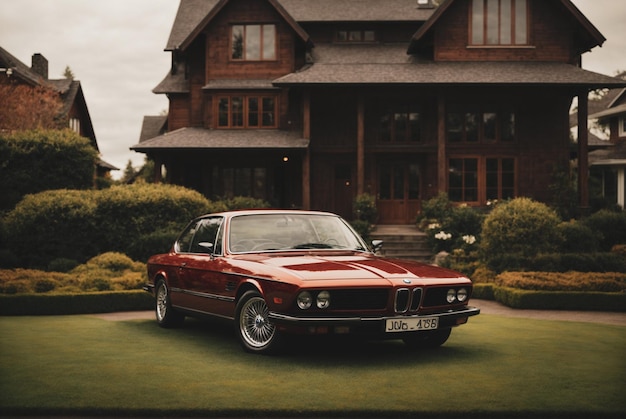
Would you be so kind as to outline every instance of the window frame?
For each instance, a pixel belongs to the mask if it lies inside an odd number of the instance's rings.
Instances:
[[[350,44],[363,43],[372,43],[377,42],[378,37],[376,31],[372,29],[356,29],[342,28],[335,31],[335,41],[338,43],[346,43]],[[366,33],[372,33],[372,39],[366,39]],[[352,39],[351,34],[359,34],[358,39]],[[340,35],[345,32],[345,37]]]
[[[447,162],[448,171],[447,184],[447,193],[451,200],[456,203],[463,203],[476,206],[485,205],[496,200],[500,200],[517,197],[518,195],[519,170],[517,157],[506,155],[491,155],[483,156],[472,154],[456,154],[448,157]],[[461,174],[462,180],[462,186],[459,188],[454,188],[461,190],[462,200],[455,199],[455,195],[451,189],[452,160],[474,160],[476,163],[476,200],[467,200],[466,188],[465,184],[466,176],[470,171],[463,170]],[[496,177],[496,196],[489,196],[489,189],[495,189],[492,187],[490,188],[488,176],[495,173]],[[488,163],[491,160],[497,160],[497,171],[488,171]],[[504,162],[507,159],[513,166],[513,171],[504,170]],[[512,185],[505,184],[505,178],[507,175],[512,176]]]
[[[421,107],[413,105],[393,105],[386,107],[379,117],[379,129],[378,142],[384,144],[417,144],[423,142],[423,113]],[[400,137],[398,133],[402,131],[398,129],[399,124],[397,116],[403,115],[406,126],[405,133]],[[417,132],[412,128],[417,125]],[[412,119],[414,115],[418,115],[416,119]],[[417,121],[414,125],[411,121]]]
[[[468,8],[468,45],[472,47],[529,47],[531,42],[530,25],[530,1],[526,0],[472,0]],[[509,22],[503,25],[503,10],[509,12]],[[490,41],[490,30],[494,30],[497,37],[497,41]],[[490,15],[490,5],[497,4],[497,10],[494,15]],[[520,10],[523,10],[524,16],[522,17],[523,21],[518,22],[518,18]],[[490,16],[497,23],[496,27],[490,25]],[[518,26],[522,22],[523,33],[518,33]],[[476,23],[483,27],[479,31],[475,30]],[[482,4],[482,12],[478,12],[478,10]],[[503,42],[503,35],[508,33]],[[523,38],[520,42],[517,38]]]
[[[277,61],[279,52],[278,34],[277,25],[274,23],[235,23],[230,25],[229,52],[229,60],[233,62],[240,62]],[[259,57],[249,58],[246,56],[250,48],[247,48],[248,40],[248,29],[257,26],[259,27],[259,37],[258,41]],[[273,56],[266,58],[264,53],[267,45],[264,39],[266,35],[265,27],[273,27]],[[234,31],[236,27],[242,27],[242,34],[241,57],[235,57],[235,33]]]
[[[498,110],[491,107],[486,107],[483,109],[453,109],[446,112],[445,120],[446,128],[445,126],[446,143],[451,145],[462,144],[515,144],[517,140],[516,126],[517,122],[516,112],[508,109],[502,110]],[[459,121],[462,125],[459,134],[459,139],[451,139],[451,132],[458,132],[456,131],[451,131],[451,119],[452,115],[460,115]],[[487,130],[489,127],[488,120],[486,120],[487,115],[495,115],[495,125],[493,127],[495,138],[488,137]],[[475,126],[469,125],[470,120],[475,120]],[[508,126],[511,129],[505,130]]]
[[[618,117],[618,136],[621,137],[626,137],[626,115],[622,115]]]
[[[231,94],[221,94],[215,95],[215,105],[214,114],[215,118],[214,125],[215,129],[274,129],[278,128],[279,95],[275,94],[254,94],[250,93],[240,94],[233,93]],[[233,99],[241,98],[241,124],[234,123],[233,116],[237,114],[233,110]],[[221,121],[223,113],[222,108],[222,101],[226,99],[228,102],[228,108],[226,116],[228,124],[222,125]],[[257,112],[251,112],[250,102],[255,99],[257,100],[258,108]],[[253,113],[257,115],[257,125],[250,124],[250,117]],[[265,106],[266,100],[271,100],[273,103],[273,110],[267,110]],[[264,125],[265,117],[273,118],[273,123],[270,125]]]

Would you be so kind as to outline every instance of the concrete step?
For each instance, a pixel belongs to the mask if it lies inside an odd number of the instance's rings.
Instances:
[[[370,235],[372,240],[383,240],[383,246],[379,253],[382,256],[393,258],[413,260],[427,263],[431,262],[434,256],[428,243],[426,234],[420,231],[413,225],[382,225],[375,228]]]

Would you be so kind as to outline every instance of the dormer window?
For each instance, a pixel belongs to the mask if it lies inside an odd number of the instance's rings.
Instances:
[[[470,45],[492,45],[496,46],[517,45],[528,45],[528,17],[527,0],[472,0],[471,6],[470,35]]]
[[[337,43],[338,42],[363,43],[371,42],[375,42],[376,38],[375,31],[371,30],[339,30],[336,34]]]
[[[254,61],[267,61],[276,59],[276,27],[272,24],[256,24],[252,25],[233,25],[231,28],[231,57],[233,60]]]

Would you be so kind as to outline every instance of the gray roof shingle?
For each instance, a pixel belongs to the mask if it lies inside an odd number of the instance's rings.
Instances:
[[[187,127],[179,129],[139,143],[130,149],[140,152],[147,152],[151,150],[180,149],[296,149],[304,149],[308,147],[310,140],[303,139],[299,133],[295,132],[276,130],[217,130]]]

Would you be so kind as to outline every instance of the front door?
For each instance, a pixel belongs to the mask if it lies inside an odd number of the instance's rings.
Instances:
[[[393,162],[387,162],[379,165],[378,172],[378,197],[377,206],[380,224],[407,224],[415,222],[417,214],[420,209],[420,166],[416,163],[411,163],[397,161]]]

